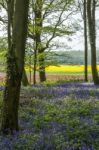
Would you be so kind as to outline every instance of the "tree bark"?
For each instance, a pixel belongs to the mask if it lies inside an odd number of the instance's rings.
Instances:
[[[91,60],[92,74],[93,79],[94,83],[95,84],[99,84],[98,71],[97,71],[96,56],[96,28],[95,21],[96,23],[95,16],[95,6],[96,8],[95,4],[95,0],[87,0],[87,8],[88,20],[89,34],[90,45],[91,51]]]
[[[87,4],[86,0],[84,0],[84,39],[85,53],[85,58],[84,56],[85,60],[85,82],[89,81],[88,80],[88,47],[87,34]]]
[[[39,74],[40,82],[42,82],[46,81],[46,77],[45,68],[45,60],[44,51],[41,49],[40,48],[38,52],[39,58]]]
[[[35,86],[36,82],[36,73],[37,61],[37,53],[35,47],[34,49],[34,63],[33,76],[33,83]],[[35,41],[34,40],[34,42],[35,42]]]
[[[8,48],[10,49],[11,48],[12,36],[13,20],[14,8],[14,0],[8,0],[7,3],[7,8],[8,12],[7,10],[8,18],[8,30],[7,28],[8,34]]]
[[[8,12],[7,10],[8,16],[8,49],[10,49],[11,48],[12,38],[13,22],[14,9],[15,1],[16,0],[8,0],[7,3]],[[22,77],[22,82],[23,86],[25,86],[29,85],[28,79],[26,73],[24,69]]]
[[[22,85],[24,86],[28,86],[29,84],[27,76],[25,69],[23,70],[22,81]]]
[[[44,52],[41,40],[41,34],[42,30],[41,32],[42,28],[42,0],[36,0],[35,11],[35,23],[36,29],[35,33],[36,31],[35,35],[36,49],[37,52],[38,50],[38,54],[39,68],[39,74],[40,82],[42,82],[46,81],[45,65],[45,59]]]
[[[29,0],[16,0],[14,17],[13,30],[12,40],[11,47],[9,48],[7,60],[7,72],[6,85],[4,93],[3,103],[2,118],[2,127],[1,125],[2,132],[8,134],[8,133],[12,133],[17,130],[19,129],[18,122],[18,114],[19,102],[20,92],[21,82],[24,65],[25,46],[26,39],[27,33],[27,24],[28,14]]]

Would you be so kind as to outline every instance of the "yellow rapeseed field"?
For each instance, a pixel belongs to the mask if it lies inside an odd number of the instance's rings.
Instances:
[[[52,66],[46,67],[46,71],[49,72],[84,72],[84,65],[61,65],[59,66]],[[88,72],[91,72],[91,67],[89,64],[88,68]],[[99,66],[97,66],[97,67],[99,71]]]
[[[65,73],[65,72],[69,73],[78,72],[84,72],[84,65],[60,65],[58,66],[50,66],[46,67],[46,72],[60,72]],[[28,71],[32,70],[31,71],[33,70],[33,66],[29,67],[31,66],[25,66],[25,70]],[[88,68],[88,72],[91,72],[91,67],[89,64]],[[98,71],[99,69],[99,64],[97,67]],[[37,68],[37,70],[38,70],[38,69]]]

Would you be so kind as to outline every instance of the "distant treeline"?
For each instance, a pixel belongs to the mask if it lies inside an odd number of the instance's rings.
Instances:
[[[49,56],[54,63],[55,60],[55,63],[60,64],[64,64],[79,65],[83,65],[84,63],[84,51],[79,51],[73,50],[75,51],[57,51],[51,54],[51,52]],[[89,50],[88,57],[88,64],[91,64],[91,55]],[[99,64],[99,49],[97,52],[97,64]],[[50,62],[50,59],[49,60]]]

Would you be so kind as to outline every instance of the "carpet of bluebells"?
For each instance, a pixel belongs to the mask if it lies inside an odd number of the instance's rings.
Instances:
[[[65,84],[51,85],[50,86],[44,85],[37,85],[25,88],[22,87],[21,92],[20,98],[19,121],[20,131],[11,136],[11,135],[4,136],[0,133],[0,150],[99,150],[99,86],[96,86],[92,83],[63,83]],[[0,87],[0,99],[2,99],[3,87]],[[0,110],[2,107],[2,100],[0,100]],[[1,112],[0,115],[1,117]]]

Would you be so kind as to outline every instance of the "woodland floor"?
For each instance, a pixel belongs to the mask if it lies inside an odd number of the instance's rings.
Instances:
[[[19,113],[19,121],[20,131],[16,133],[12,136],[4,136],[0,135],[0,149],[3,150],[99,150],[99,86],[94,86],[93,83],[58,83],[60,84],[48,85],[38,85],[25,88],[22,87],[21,92],[20,106]],[[1,86],[1,90],[0,94],[2,100],[2,93],[3,89]],[[0,110],[2,107],[2,101],[0,101]]]
[[[60,81],[62,82],[67,81],[65,82],[70,81],[71,82],[72,81],[79,82],[80,81],[84,81],[84,77],[83,73],[81,74],[75,74],[77,73],[73,74],[74,73],[70,74],[66,74],[66,73],[61,74],[58,72],[56,73],[47,73],[46,77],[47,75],[47,79],[48,81],[59,82],[57,81],[61,82]],[[7,75],[3,72],[0,72],[0,81],[1,83],[5,81],[5,76]],[[28,79],[30,83],[30,75],[31,74],[27,73]],[[90,82],[92,79],[91,75],[90,74],[88,78]],[[37,78],[37,82],[39,82],[39,77],[37,73],[37,77],[35,78]],[[33,84],[32,77],[33,79],[33,75],[31,75],[31,81]]]

